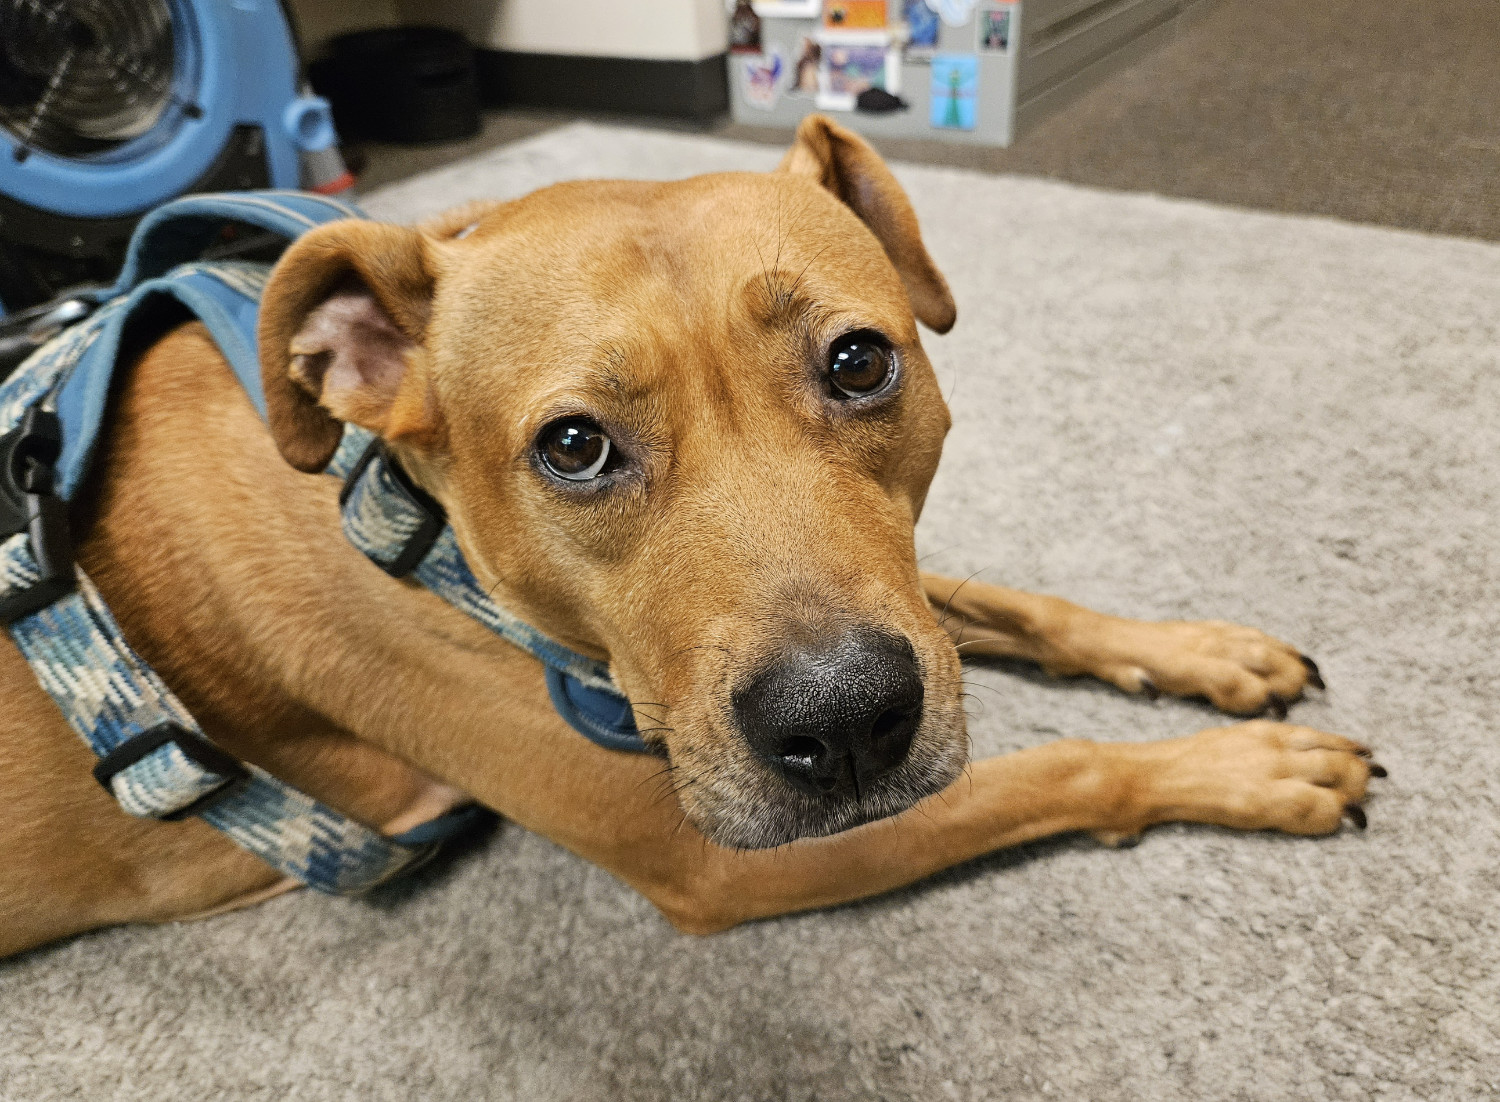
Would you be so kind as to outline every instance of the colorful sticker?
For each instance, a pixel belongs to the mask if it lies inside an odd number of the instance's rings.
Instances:
[[[823,23],[826,28],[840,30],[883,30],[887,24],[887,9],[886,0],[826,0],[823,10]]]
[[[979,47],[982,51],[999,52],[1008,52],[1011,38],[1013,5],[1005,4],[1000,6],[981,8],[979,14],[978,33]]]
[[[932,60],[931,77],[931,124],[934,128],[947,129],[972,130],[976,126],[978,83],[978,57],[971,55],[935,55]]]
[[[903,17],[908,29],[907,48],[910,54],[929,53],[936,50],[940,25],[940,20],[935,10],[928,6],[926,0],[904,0]]]
[[[765,54],[741,58],[744,98],[752,106],[765,110],[773,109],[782,93],[782,78],[786,67],[780,52],[774,48]]]
[[[927,5],[939,14],[944,22],[952,26],[962,26],[967,24],[972,16],[977,0],[926,0]]]

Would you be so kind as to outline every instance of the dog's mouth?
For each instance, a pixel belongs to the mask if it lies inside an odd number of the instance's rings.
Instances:
[[[795,788],[749,761],[730,766],[672,759],[671,774],[679,802],[690,821],[713,843],[726,847],[746,849],[770,848],[801,839],[832,835],[905,812],[917,803],[946,789],[960,776],[967,762],[966,742],[960,726],[956,736],[918,737],[902,766],[855,790],[816,795]]]
[[[954,783],[967,763],[967,739],[958,689],[957,658],[950,646],[922,662],[905,636],[863,628],[814,645],[792,645],[739,679],[718,707],[677,710],[674,730],[663,739],[670,761],[670,775],[682,810],[698,829],[717,844],[739,848],[768,848],[802,838],[830,835],[898,814]]]

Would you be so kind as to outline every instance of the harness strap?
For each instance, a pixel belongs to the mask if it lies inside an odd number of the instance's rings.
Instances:
[[[132,649],[94,585],[73,562],[65,503],[85,475],[97,440],[122,335],[133,312],[151,296],[171,297],[207,325],[257,408],[263,406],[253,341],[255,310],[265,277],[264,266],[227,262],[179,267],[167,276],[156,275],[169,254],[199,246],[171,234],[165,209],[150,216],[161,224],[155,234],[136,235],[129,270],[116,287],[127,292],[104,303],[92,316],[53,337],[0,387],[0,515],[0,618],[39,682],[71,726],[99,757],[94,775],[127,813],[166,821],[196,815],[274,868],[322,892],[359,893],[425,860],[447,839],[473,826],[482,808],[461,808],[390,839],[215,746],[155,671]],[[264,210],[254,196],[186,200],[201,216],[195,235],[211,235],[226,219]],[[324,200],[324,218],[348,216],[352,209]],[[297,235],[311,225],[292,217]],[[166,247],[147,244],[169,237]]]
[[[133,233],[120,274],[113,288],[103,293],[104,298],[113,298],[181,264],[199,260],[215,244],[227,222],[241,222],[290,241],[322,224],[336,219],[365,218],[363,212],[353,205],[328,196],[290,190],[265,190],[250,192],[215,193],[185,196],[156,208],[142,219]]]
[[[195,262],[229,221],[247,223],[289,239],[334,218],[362,217],[356,209],[323,196],[262,192],[188,197],[153,211],[136,230],[120,280],[107,292],[89,292],[98,309],[42,346],[0,389],[0,571],[0,616],[45,691],[100,759],[93,773],[127,813],[166,820],[196,815],[278,870],[319,890],[342,894],[362,891],[425,859],[438,845],[490,814],[474,805],[457,810],[389,839],[216,747],[152,668],[132,649],[94,586],[73,561],[66,507],[90,469],[128,326],[146,304],[170,299],[205,324],[260,414],[265,415],[253,334],[266,268],[238,262]],[[346,537],[380,567],[398,578],[409,574],[460,610],[544,662],[553,704],[574,729],[603,746],[638,752],[649,750],[635,729],[633,712],[602,664],[549,638],[495,603],[469,570],[441,506],[414,484],[371,432],[350,425],[328,472],[347,479],[341,500]]]
[[[360,824],[253,766],[241,763],[209,742],[185,707],[131,647],[91,581],[77,568],[75,591],[9,625],[10,634],[41,684],[68,722],[101,759],[94,773],[125,811],[138,816],[169,820],[195,814],[279,871],[321,891],[342,894],[366,890],[432,854],[438,838],[407,846]],[[0,543],[0,599],[35,582],[39,574],[25,532]]]

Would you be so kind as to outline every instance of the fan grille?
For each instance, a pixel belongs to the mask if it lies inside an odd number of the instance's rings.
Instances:
[[[173,91],[175,57],[172,21],[167,0],[0,0],[0,125],[16,140],[18,160],[34,149],[69,158],[100,154],[149,132],[177,99]],[[197,109],[183,105],[190,115]]]

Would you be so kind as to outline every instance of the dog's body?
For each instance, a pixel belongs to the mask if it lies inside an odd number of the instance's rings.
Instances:
[[[1249,628],[1117,620],[1050,598],[918,574],[911,536],[948,420],[912,317],[945,331],[954,309],[898,187],[868,146],[814,118],[777,174],[707,177],[670,185],[575,183],[410,230],[342,222],[307,235],[277,265],[260,329],[271,429],[268,433],[201,326],[183,325],[134,364],[118,398],[79,556],[136,648],[162,675],[216,743],[363,822],[396,832],[470,796],[608,869],[651,898],[677,927],[697,932],[878,893],[1002,846],[1073,829],[1118,841],[1168,819],[1325,834],[1362,798],[1370,770],[1357,743],[1305,728],[1258,720],[1158,744],[1062,742],[975,764],[954,784],[965,754],[957,652],[1029,659],[1058,674],[1095,674],[1127,690],[1207,696],[1224,709],[1251,715],[1300,695],[1310,671],[1295,650]],[[251,902],[293,885],[200,821],[164,823],[127,817],[89,774],[94,761],[11,645],[0,646],[0,847],[0,954],[108,923],[169,920]],[[425,590],[386,578],[342,537],[333,480],[297,472],[320,469],[345,420],[379,431],[413,476],[446,507],[474,572],[522,617],[581,652],[609,660],[661,759],[608,751],[579,738],[552,710],[539,664]],[[618,459],[577,484],[556,425]]]

